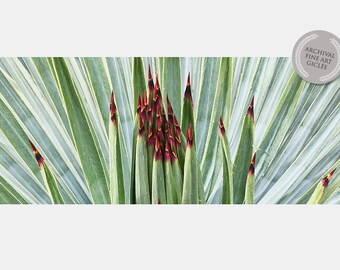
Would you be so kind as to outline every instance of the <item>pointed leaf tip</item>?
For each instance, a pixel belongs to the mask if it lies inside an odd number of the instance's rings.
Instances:
[[[330,181],[332,176],[334,173],[336,169],[333,169],[328,175],[321,180],[322,185],[325,189],[327,187]]]
[[[114,96],[114,92],[112,90],[112,93],[110,101],[110,118],[113,124],[116,124],[117,118],[116,114],[117,112],[117,108],[115,102]]]
[[[251,174],[253,175],[255,171],[256,156],[256,153],[254,153],[250,166],[250,167],[248,171],[248,175]]]
[[[336,168],[332,170],[328,176],[329,176],[330,179],[334,173],[336,169]]]
[[[160,88],[159,79],[158,78],[158,74],[156,74],[156,82],[155,86],[158,91]]]
[[[222,136],[222,138],[225,134],[225,128],[223,122],[222,116],[220,116],[219,125],[220,132]]]
[[[190,72],[188,73],[187,82],[187,86],[190,86]]]
[[[148,66],[148,80],[152,80],[152,77],[150,63]]]
[[[137,114],[139,114],[141,110],[142,103],[140,93],[138,93],[138,97],[137,110]]]
[[[193,101],[192,96],[190,82],[190,74],[189,72],[188,80],[185,91],[184,96],[184,100],[189,99],[192,105],[193,105]]]
[[[43,168],[42,167],[44,163],[44,159],[40,154],[32,142],[29,139],[29,142],[31,146],[35,157],[38,163],[39,168]]]
[[[253,96],[247,112],[247,114],[251,115],[251,116],[254,120],[254,113],[253,109],[254,101],[254,96]]]
[[[187,146],[191,148],[193,145],[193,135],[192,124],[190,124],[189,127],[186,132],[187,138]]]

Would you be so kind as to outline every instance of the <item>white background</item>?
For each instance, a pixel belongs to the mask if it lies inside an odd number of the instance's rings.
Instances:
[[[198,206],[159,206],[155,207],[123,206],[70,206],[64,207],[42,206],[0,206],[0,269],[45,269],[246,269],[339,269],[340,213],[338,206]],[[257,1],[210,1],[188,3],[184,1],[120,1],[118,5],[108,1],[12,1],[0,4],[0,56],[214,56],[290,56],[295,42],[305,32],[316,29],[327,30],[339,36],[340,32],[339,7],[336,1]]]
[[[340,36],[339,1],[319,0],[283,0],[277,1],[269,0],[243,1],[245,0],[220,1],[212,0],[191,2],[183,0],[154,1],[146,0],[140,1],[122,0],[115,5],[112,0],[78,1],[40,1],[10,0],[0,6],[1,41],[0,45],[1,55],[22,56],[40,56],[44,55],[65,56],[219,56],[290,56],[295,42],[306,32],[317,29],[323,29]]]

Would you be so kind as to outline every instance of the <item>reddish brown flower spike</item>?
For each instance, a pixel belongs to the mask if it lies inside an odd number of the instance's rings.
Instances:
[[[110,103],[110,118],[113,124],[116,124],[117,119],[117,115],[116,114],[117,110],[114,98],[114,94],[113,91],[111,96]]]
[[[254,96],[253,96],[247,112],[247,114],[251,115],[251,116],[254,120],[254,113],[253,108],[254,100]]]
[[[170,131],[170,127],[168,126],[167,126],[164,133],[165,133],[165,138],[166,136],[167,141],[169,141],[171,147],[173,147],[174,141],[174,139]]]
[[[161,117],[162,123],[165,123],[163,124],[167,123],[167,119],[166,119],[164,107],[162,107],[161,112]]]
[[[138,134],[139,136],[143,136],[145,132],[145,128],[143,120],[141,119],[141,115],[139,118],[139,129]]]
[[[193,133],[192,126],[190,123],[190,125],[186,132],[187,138],[186,137],[187,141],[187,146],[192,147],[193,145]]]
[[[147,99],[146,93],[144,94],[143,95],[141,99],[141,106],[140,113],[142,121],[145,122],[145,121],[147,117],[148,104]]]
[[[154,109],[155,111],[157,106],[162,106],[162,99],[161,92],[159,86],[158,77],[156,77],[156,86],[154,92],[153,99],[154,105]]]
[[[154,154],[154,159],[155,161],[163,159],[162,158],[162,151],[159,139],[156,137],[155,149]]]
[[[170,153],[171,163],[173,163],[178,159],[177,155],[175,151],[171,151]]]
[[[168,142],[169,141],[166,141],[164,155],[164,161],[170,161],[170,148]]]
[[[164,141],[164,138],[161,126],[161,123],[159,122],[158,121],[156,134],[157,138],[161,141]]]
[[[148,109],[147,116],[148,114],[148,120],[151,125],[152,121],[152,110],[151,105]]]
[[[156,113],[156,124],[157,128],[159,125],[160,127],[161,121],[160,109],[158,105],[156,107],[156,111],[155,109]]]
[[[220,123],[219,121],[219,127],[221,135],[224,136],[225,134],[225,128],[223,123],[222,116],[220,116],[220,121],[219,119]]]
[[[175,139],[176,147],[181,147],[182,145],[182,143],[178,134],[177,136],[176,134]]]
[[[179,134],[180,134],[181,130],[181,129],[177,120],[176,116],[174,115],[173,119],[174,121],[175,131],[176,135]]]
[[[334,169],[334,170],[330,172],[327,176],[322,179],[321,182],[324,188],[326,188],[328,185],[330,180],[336,169]]]
[[[147,144],[149,146],[154,146],[156,141],[156,136],[152,130],[150,126],[149,127],[148,135]]]
[[[31,146],[35,157],[38,163],[39,168],[43,168],[42,167],[44,163],[44,159],[40,154],[36,148],[30,140],[29,142]]]

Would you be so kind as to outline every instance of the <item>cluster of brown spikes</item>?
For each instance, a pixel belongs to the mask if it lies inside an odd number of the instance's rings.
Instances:
[[[166,97],[167,111],[167,115],[166,115],[159,82],[157,74],[154,83],[150,68],[149,66],[148,75],[148,90],[141,95],[138,95],[137,111],[138,121],[138,136],[145,136],[146,142],[148,147],[153,150],[154,159],[159,160],[161,159],[165,161],[171,160],[172,162],[177,159],[179,148],[183,147],[181,139],[181,129],[177,119],[174,114],[172,106],[168,96]],[[190,77],[189,82],[190,84]]]

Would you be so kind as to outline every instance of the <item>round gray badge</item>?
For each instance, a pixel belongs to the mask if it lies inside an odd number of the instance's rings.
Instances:
[[[333,34],[326,31],[316,30],[307,33],[300,38],[295,45],[292,56],[292,62],[297,73],[306,81],[317,84],[323,84],[331,81],[337,78],[340,74],[340,41],[338,37]]]

